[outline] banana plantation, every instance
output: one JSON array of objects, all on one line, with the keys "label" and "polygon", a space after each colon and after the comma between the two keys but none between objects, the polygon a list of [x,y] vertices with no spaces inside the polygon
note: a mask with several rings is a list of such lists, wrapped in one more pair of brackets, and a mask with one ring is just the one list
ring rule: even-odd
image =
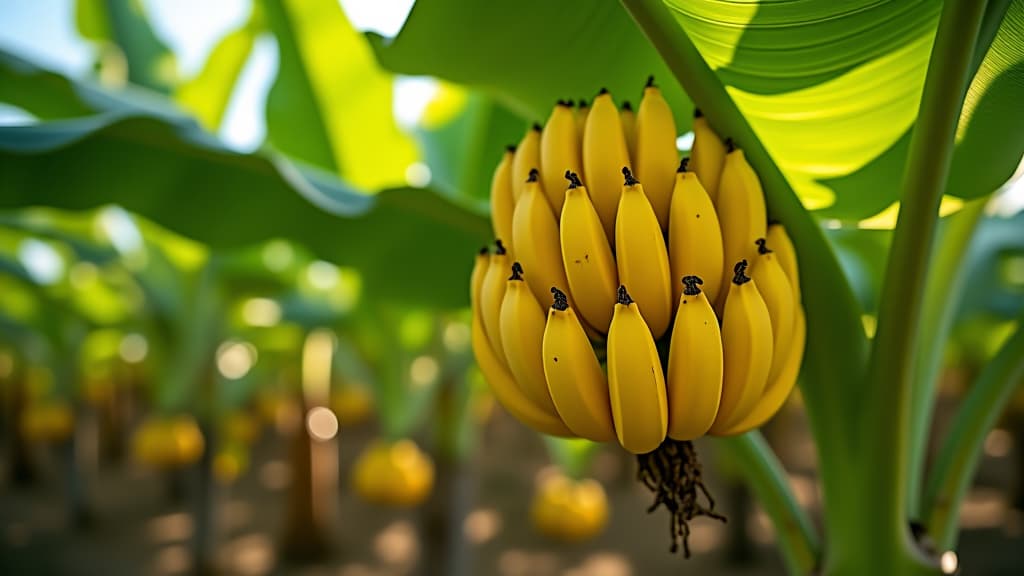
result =
[{"label": "banana plantation", "polygon": [[648,576],[653,575],[1020,575],[1024,569],[1024,0],[909,0],[905,1],[533,0],[9,0],[0,4],[0,575]]}]

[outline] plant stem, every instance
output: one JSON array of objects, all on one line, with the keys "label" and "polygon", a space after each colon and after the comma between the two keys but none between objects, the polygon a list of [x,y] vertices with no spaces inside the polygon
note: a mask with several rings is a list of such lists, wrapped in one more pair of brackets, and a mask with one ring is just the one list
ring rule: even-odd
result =
[{"label": "plant stem", "polygon": [[958,512],[977,465],[986,435],[1006,406],[1017,386],[1024,382],[1024,318],[1020,318],[1016,331],[978,376],[957,413],[942,444],[940,455],[929,475],[922,507],[926,514],[926,524],[929,533],[941,550],[951,549],[956,543]]},{"label": "plant stem", "polygon": [[963,263],[974,231],[988,201],[987,196],[967,203],[961,211],[947,219],[945,229],[940,232],[931,255],[935,260],[928,274],[923,305],[921,333],[930,336],[918,340],[916,360],[911,381],[911,402],[909,459],[907,488],[907,513],[914,519],[919,519],[920,495],[925,457],[935,398],[935,390],[943,356],[944,347],[952,327],[955,312],[962,297],[966,281]]},{"label": "plant stem", "polygon": [[820,561],[820,543],[810,519],[797,502],[787,480],[785,471],[760,432],[753,431],[739,436],[721,439],[719,443],[735,454],[743,463],[741,472],[775,527],[785,561],[791,574],[809,574],[817,568]]},{"label": "plant stem", "polygon": [[954,146],[955,129],[969,77],[969,70],[986,2],[978,0],[949,0],[944,6],[930,60],[918,118],[911,141],[904,180],[904,193],[880,297],[878,324],[867,379],[862,390],[864,413],[872,415],[862,433],[867,466],[872,473],[865,475],[865,492],[873,498],[872,507],[878,518],[878,526],[861,528],[870,531],[861,536],[874,543],[876,552],[883,558],[900,556],[901,552],[891,547],[907,542],[906,501],[911,384],[926,275],[940,201],[945,187]]}]

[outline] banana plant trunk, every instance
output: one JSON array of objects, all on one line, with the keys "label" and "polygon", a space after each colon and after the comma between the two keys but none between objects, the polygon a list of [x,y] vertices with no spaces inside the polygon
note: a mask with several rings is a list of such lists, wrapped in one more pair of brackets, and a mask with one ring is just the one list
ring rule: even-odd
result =
[{"label": "banana plant trunk", "polygon": [[95,521],[95,513],[92,501],[92,480],[95,473],[97,451],[95,415],[88,409],[77,402],[75,406],[74,430],[70,437],[59,445],[66,480],[67,502],[71,526],[77,530],[91,529]]},{"label": "banana plant trunk", "polygon": [[441,574],[452,576],[466,576],[470,573],[471,561],[469,544],[463,534],[463,525],[473,499],[474,489],[474,476],[468,464],[451,458],[440,456],[437,460],[434,492],[426,511],[422,524],[423,556],[420,572],[422,576]]},{"label": "banana plant trunk", "polygon": [[21,427],[21,419],[27,403],[24,381],[18,377],[9,382],[11,391],[6,422],[8,429],[7,435],[9,462],[8,474],[12,485],[25,487],[32,484],[37,476],[31,458],[30,447]]},{"label": "banana plant trunk", "polygon": [[288,493],[284,535],[281,544],[282,556],[289,561],[296,563],[314,562],[325,559],[330,553],[330,541],[327,535],[327,528],[324,524],[324,515],[319,513],[315,495],[324,492],[323,487],[314,485],[323,479],[314,473],[314,446],[305,422],[306,407],[304,399],[299,395],[299,405],[303,406],[302,415],[294,425],[288,436],[290,467],[292,478]]}]

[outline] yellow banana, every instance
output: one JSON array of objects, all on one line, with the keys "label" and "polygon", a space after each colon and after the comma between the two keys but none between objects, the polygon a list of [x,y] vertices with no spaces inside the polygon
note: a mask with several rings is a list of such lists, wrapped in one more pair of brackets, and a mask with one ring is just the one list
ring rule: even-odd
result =
[{"label": "yellow banana", "polygon": [[630,159],[635,165],[637,157],[636,154],[637,139],[636,126],[637,118],[630,101],[624,101],[620,108],[620,117]]},{"label": "yellow banana", "polygon": [[501,240],[496,240],[497,248],[495,253],[491,255],[489,265],[484,275],[480,292],[480,302],[481,318],[486,335],[495,354],[503,365],[507,365],[501,339],[500,318],[500,312],[506,288],[507,278],[510,268],[509,258]]},{"label": "yellow banana", "polygon": [[665,379],[657,350],[649,329],[635,302],[630,297],[625,286],[620,286],[608,337],[608,380],[614,426],[619,442],[626,450],[635,454],[641,454],[653,451],[661,444],[667,433],[668,418]]},{"label": "yellow banana", "polygon": [[565,293],[555,287],[551,287],[554,302],[548,313],[548,317],[543,336],[543,352],[544,372],[551,397],[562,420],[578,436],[594,441],[605,442],[615,438],[607,380],[584,329],[573,310],[569,306]]},{"label": "yellow banana", "polygon": [[785,402],[797,381],[801,366],[806,339],[806,328],[804,312],[802,307],[797,306],[794,324],[793,336],[789,348],[785,353],[786,358],[783,369],[775,379],[768,382],[760,399],[751,413],[724,431],[720,435],[734,435],[741,434],[764,424],[775,415]]},{"label": "yellow banana", "polygon": [[799,272],[795,249],[783,225],[778,223],[773,223],[768,226],[767,237],[767,241],[774,251],[780,264],[785,272],[788,279],[795,293],[795,298],[798,303],[802,300],[799,276]]},{"label": "yellow banana", "polygon": [[650,76],[644,89],[643,96],[636,118],[636,153],[634,165],[637,178],[644,182],[644,188],[657,217],[662,230],[668,229],[670,205],[675,180],[674,171],[679,161],[676,143],[677,134],[675,120],[671,109],[654,82],[653,76]]},{"label": "yellow banana", "polygon": [[570,173],[565,176],[570,180],[561,217],[560,231],[562,256],[569,287],[575,301],[575,307],[586,322],[602,333],[607,333],[611,320],[618,282],[616,263],[598,215],[591,203],[589,195],[576,174]]},{"label": "yellow banana", "polygon": [[722,394],[719,410],[714,423],[708,432],[718,435],[751,413],[761,396],[766,384],[772,361],[773,347],[771,323],[769,313],[754,281],[745,274],[748,263],[744,259],[734,266],[735,273],[726,299],[724,315],[722,319],[723,360],[724,364]]},{"label": "yellow banana", "polygon": [[660,225],[640,183],[633,177],[628,167],[622,167],[622,173],[625,177],[625,183],[622,188],[615,228],[617,268],[620,283],[630,286],[637,304],[654,338],[660,338],[668,326],[672,312],[672,298],[671,275],[667,252]]},{"label": "yellow banana", "polygon": [[520,388],[531,402],[548,413],[557,416],[557,412],[551,398],[545,379],[542,351],[545,315],[523,278],[523,269],[519,262],[512,264],[512,276],[508,279],[500,314],[502,344],[510,371]]},{"label": "yellow banana", "polygon": [[667,372],[667,392],[669,421],[668,436],[677,440],[691,440],[704,435],[714,422],[718,411],[722,392],[723,364],[722,339],[717,317],[708,299],[697,285],[704,283],[699,276],[687,275],[681,279],[686,287],[680,297],[672,333]]},{"label": "yellow banana", "polygon": [[504,364],[504,360],[498,357],[485,333],[481,307],[483,280],[491,263],[485,252],[478,256],[473,272],[472,317],[471,342],[477,364],[480,370],[498,401],[517,419],[533,429],[546,434],[561,436],[574,436],[558,416],[547,412],[532,403],[520,389]]},{"label": "yellow banana", "polygon": [[509,146],[504,154],[492,178],[491,191],[491,216],[493,230],[497,237],[503,239],[507,242],[512,243],[512,221],[515,204],[513,193],[512,166],[515,153],[515,147]]},{"label": "yellow banana", "polygon": [[[757,254],[755,241],[766,236],[766,210],[762,188],[757,175],[746,161],[743,151],[732,147],[732,141],[728,141],[730,150],[726,157],[719,188],[719,196],[716,206],[722,232],[724,259],[726,263],[744,261],[753,262]],[[718,295],[716,308],[721,312],[726,294],[724,290]],[[727,285],[729,280],[729,270],[724,270],[722,285]]]},{"label": "yellow banana", "polygon": [[558,224],[540,187],[538,180],[539,173],[535,168],[530,173],[523,193],[516,205],[513,218],[513,245],[517,245],[516,257],[526,270],[525,278],[537,302],[546,301],[550,298],[550,287],[555,286],[568,286],[562,258]]},{"label": "yellow banana", "polygon": [[756,284],[768,310],[771,322],[773,338],[773,357],[768,382],[776,379],[785,365],[787,358],[786,352],[789,348],[793,332],[793,325],[797,304],[793,290],[773,251],[767,247],[765,239],[761,238],[757,241],[758,255],[751,268],[751,276]]},{"label": "yellow banana", "polygon": [[[577,130],[581,145],[584,137],[586,124],[589,114],[590,108],[586,100],[580,99],[578,103],[575,116],[577,125]],[[580,171],[581,176],[584,174]]]},{"label": "yellow banana", "polygon": [[616,213],[622,186],[621,171],[622,167],[631,168],[628,151],[619,114],[610,94],[603,88],[594,101],[587,118],[583,141],[583,162],[589,192],[610,243],[614,243]]},{"label": "yellow banana", "polygon": [[694,138],[691,153],[693,170],[700,179],[713,203],[718,207],[718,196],[720,184],[720,178],[728,149],[719,136],[711,128],[701,111],[697,109],[694,114],[693,128]]},{"label": "yellow banana", "polygon": [[581,146],[573,110],[568,102],[559,100],[543,129],[540,142],[540,165],[543,187],[553,212],[557,218],[562,211],[565,193],[565,184],[562,176],[566,171],[581,172],[582,166]]},{"label": "yellow banana", "polygon": [[540,158],[540,144],[542,127],[535,122],[526,133],[517,147],[513,160],[512,172],[514,201],[518,202],[524,190],[530,171],[537,168],[541,165]]},{"label": "yellow banana", "polygon": [[[673,279],[678,279],[690,273],[704,279],[702,292],[711,303],[715,302],[720,290],[724,264],[721,229],[716,211],[698,176],[688,170],[688,159],[684,158],[675,177],[675,184],[672,194],[668,235],[668,251]],[[678,303],[682,292],[682,284],[673,282],[673,302]]]}]

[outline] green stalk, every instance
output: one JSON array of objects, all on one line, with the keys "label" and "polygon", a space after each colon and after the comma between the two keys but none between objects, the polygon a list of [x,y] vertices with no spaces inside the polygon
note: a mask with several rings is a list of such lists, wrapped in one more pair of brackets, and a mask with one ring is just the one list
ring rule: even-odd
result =
[{"label": "green stalk", "polygon": [[1002,347],[993,360],[982,370],[954,418],[940,450],[940,455],[929,475],[922,506],[927,515],[925,525],[941,551],[950,549],[956,545],[958,514],[961,502],[969,487],[981,453],[985,437],[1007,405],[1017,387],[1024,381],[1024,318],[1020,318],[1016,331]]},{"label": "green stalk", "polygon": [[978,0],[949,0],[944,7],[930,60],[918,118],[911,141],[903,187],[904,193],[880,297],[879,319],[867,378],[862,387],[865,411],[872,416],[864,419],[862,448],[870,474],[865,473],[863,491],[870,499],[874,523],[860,527],[866,532],[860,534],[885,565],[896,565],[897,559],[907,557],[909,538],[906,518],[911,382],[920,323],[925,282],[941,196],[944,190],[954,147],[955,129],[967,84],[972,57],[986,3]]},{"label": "green stalk", "polygon": [[799,505],[790,489],[785,471],[760,432],[752,431],[740,436],[720,439],[719,443],[734,454],[742,462],[741,473],[775,526],[782,553],[790,574],[809,574],[818,568],[821,552],[819,538],[807,514]]},{"label": "green stalk", "polygon": [[[959,213],[950,218],[945,233],[940,232],[938,243],[933,250],[934,263],[927,280],[921,334],[934,335],[918,342],[918,355],[912,379],[910,458],[907,491],[907,510],[911,518],[920,519],[925,512],[920,508],[921,492],[927,444],[935,398],[935,388],[942,359],[942,353],[950,331],[956,305],[961,299],[965,280],[962,269],[964,254],[988,199],[988,195],[968,203]],[[970,67],[972,77],[976,74],[998,32],[1010,4],[1010,0],[988,0]]]},{"label": "green stalk", "polygon": [[921,333],[930,336],[918,340],[916,359],[911,380],[911,402],[909,460],[907,488],[907,512],[912,519],[919,519],[922,480],[938,376],[942,363],[944,347],[950,333],[957,307],[962,298],[966,281],[964,273],[964,258],[974,231],[988,201],[988,196],[967,203],[960,212],[948,218],[945,229],[940,233],[932,253],[934,263],[929,271],[925,289]]}]

